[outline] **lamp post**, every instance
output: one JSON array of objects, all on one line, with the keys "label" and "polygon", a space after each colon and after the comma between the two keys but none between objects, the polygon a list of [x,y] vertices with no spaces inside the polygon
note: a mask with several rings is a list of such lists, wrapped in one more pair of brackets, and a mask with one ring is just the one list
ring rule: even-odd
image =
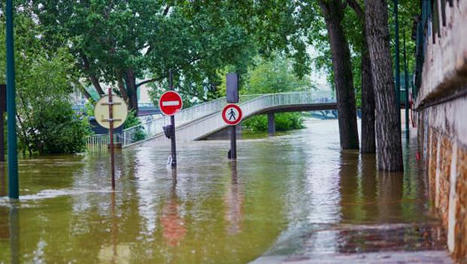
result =
[{"label": "lamp post", "polygon": [[7,157],[8,167],[9,190],[8,194],[11,199],[19,199],[18,171],[16,125],[16,114],[15,91],[15,74],[14,51],[13,14],[13,5],[12,0],[6,0],[6,6],[5,10],[6,20],[6,43],[7,73],[7,118],[8,136],[7,140],[8,148],[8,159]]},{"label": "lamp post", "polygon": [[396,107],[398,116],[397,117],[399,128],[399,130],[401,125],[400,118],[400,65],[400,49],[399,28],[398,3],[398,0],[394,0],[394,8],[395,30],[395,79]]}]

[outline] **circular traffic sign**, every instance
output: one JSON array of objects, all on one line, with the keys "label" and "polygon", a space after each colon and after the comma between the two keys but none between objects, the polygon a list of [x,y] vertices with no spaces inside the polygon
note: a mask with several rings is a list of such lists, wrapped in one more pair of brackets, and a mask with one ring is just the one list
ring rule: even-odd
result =
[{"label": "circular traffic sign", "polygon": [[[112,95],[112,107],[113,127],[114,129],[120,127],[124,123],[126,119],[128,114],[128,110],[127,106],[125,102],[120,96]],[[110,128],[109,111],[109,96],[105,95],[99,99],[95,106],[94,111],[94,116],[99,125],[103,127],[108,129]]]},{"label": "circular traffic sign", "polygon": [[163,94],[162,95],[159,100],[159,107],[163,114],[170,116],[174,115],[177,112],[181,109],[182,109],[183,104],[181,96],[176,92],[174,91],[168,91]]},{"label": "circular traffic sign", "polygon": [[227,104],[224,108],[222,112],[222,117],[225,123],[229,125],[236,125],[241,122],[242,116],[242,111],[240,107],[238,105],[234,104]]}]

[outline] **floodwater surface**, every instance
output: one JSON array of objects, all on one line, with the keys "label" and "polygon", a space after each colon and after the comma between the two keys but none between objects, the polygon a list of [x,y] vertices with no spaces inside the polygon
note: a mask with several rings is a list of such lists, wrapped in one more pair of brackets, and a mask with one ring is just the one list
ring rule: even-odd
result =
[{"label": "floodwater surface", "polygon": [[[357,151],[341,151],[339,146],[337,121],[307,121],[307,128],[283,136],[239,141],[237,163],[227,160],[229,141],[205,141],[178,143],[178,168],[173,172],[166,164],[170,149],[170,144],[151,143],[118,152],[116,157],[117,175],[116,192],[111,192],[108,153],[91,153],[79,155],[41,157],[20,161],[20,202],[10,202],[6,197],[0,198],[0,263],[248,263],[262,256],[289,255],[311,256],[315,254],[366,252],[385,250],[427,250],[443,248],[443,235],[429,209],[426,184],[420,168],[422,164],[415,159],[415,145],[407,147],[405,153],[406,168],[403,175],[376,172],[374,155],[361,156]],[[0,177],[0,196],[6,196],[6,179],[4,173]]]}]

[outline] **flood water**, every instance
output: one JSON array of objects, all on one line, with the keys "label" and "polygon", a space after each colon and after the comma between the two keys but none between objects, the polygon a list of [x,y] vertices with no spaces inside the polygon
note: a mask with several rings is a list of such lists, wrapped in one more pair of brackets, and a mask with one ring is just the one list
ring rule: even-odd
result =
[{"label": "flood water", "polygon": [[[84,155],[43,157],[19,161],[21,201],[12,204],[6,197],[0,198],[0,263],[248,263],[262,256],[291,255],[311,256],[317,254],[377,251],[382,250],[422,250],[443,248],[443,236],[437,220],[430,212],[426,184],[421,168],[423,162],[415,160],[416,138],[412,139],[405,152],[406,171],[403,175],[376,172],[374,155],[361,156],[357,151],[341,151],[339,146],[337,120],[322,121],[308,120],[307,128],[279,137],[238,141],[238,162],[231,162],[227,159],[228,141],[203,141],[178,144],[178,168],[175,173],[166,165],[171,145],[150,143],[120,152],[116,155],[117,173],[116,193],[111,193],[107,153],[91,153]],[[0,196],[6,196],[6,179],[4,173],[0,177]]]}]

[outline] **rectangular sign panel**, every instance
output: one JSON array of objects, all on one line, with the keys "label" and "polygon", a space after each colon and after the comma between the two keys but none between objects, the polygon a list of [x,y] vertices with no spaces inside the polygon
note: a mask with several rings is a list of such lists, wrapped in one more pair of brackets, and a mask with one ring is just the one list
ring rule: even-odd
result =
[{"label": "rectangular sign panel", "polygon": [[238,83],[238,75],[235,73],[228,73],[226,77],[226,95],[227,103],[237,103],[239,102]]}]

